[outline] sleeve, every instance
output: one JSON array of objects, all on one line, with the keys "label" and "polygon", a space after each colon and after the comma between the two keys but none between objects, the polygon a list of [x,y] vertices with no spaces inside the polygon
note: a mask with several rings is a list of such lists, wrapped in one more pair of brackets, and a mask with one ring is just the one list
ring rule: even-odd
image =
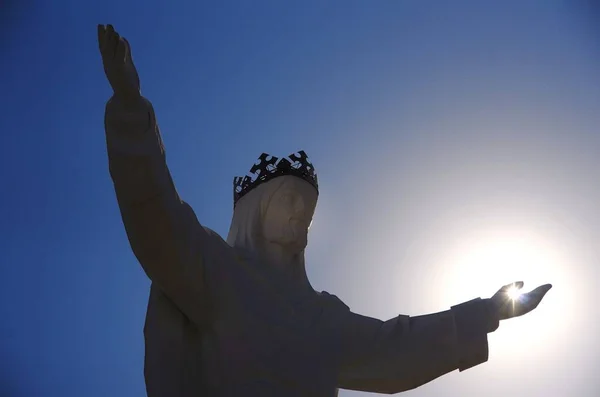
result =
[{"label": "sleeve", "polygon": [[462,371],[488,360],[487,332],[491,330],[490,319],[485,300],[477,299],[455,306],[450,310],[434,314],[412,317],[402,315],[386,322],[348,312],[343,322],[342,357],[338,379],[338,388],[360,391],[392,394],[416,388],[456,369]]},{"label": "sleeve", "polygon": [[153,284],[160,288],[191,321],[199,325],[206,321],[207,303],[204,285],[203,247],[210,247],[210,235],[199,223],[191,207],[179,198],[166,163],[165,152],[151,103],[141,96],[136,103],[123,103],[113,97],[107,104],[105,114],[105,126],[109,168],[122,218],[132,250]]}]

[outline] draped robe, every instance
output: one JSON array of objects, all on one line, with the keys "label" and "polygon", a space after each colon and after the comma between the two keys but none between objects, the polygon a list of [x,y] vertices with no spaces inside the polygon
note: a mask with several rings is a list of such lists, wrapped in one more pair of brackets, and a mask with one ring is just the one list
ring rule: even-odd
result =
[{"label": "draped robe", "polygon": [[411,317],[403,315],[384,321],[353,313],[340,299],[325,292],[298,290],[278,279],[249,252],[230,246],[216,233],[200,224],[192,208],[179,197],[167,166],[164,148],[152,104],[142,96],[137,103],[127,105],[113,98],[106,104],[105,123],[109,167],[123,221],[132,250],[152,283],[144,328],[146,389],[149,397],[294,396],[335,397],[338,388],[383,393],[397,393],[415,388],[456,369],[462,371],[488,360],[487,333],[496,328],[488,312],[486,301],[478,298],[435,314]]}]

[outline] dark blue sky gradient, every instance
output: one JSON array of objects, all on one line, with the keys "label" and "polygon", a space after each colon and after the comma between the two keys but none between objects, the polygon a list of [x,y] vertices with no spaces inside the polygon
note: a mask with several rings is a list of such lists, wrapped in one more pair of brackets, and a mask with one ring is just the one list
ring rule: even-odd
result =
[{"label": "dark blue sky gradient", "polygon": [[[231,216],[231,178],[247,171],[261,151],[282,155],[304,148],[317,167],[323,189],[311,235],[308,257],[310,278],[316,288],[339,294],[355,311],[379,317],[443,310],[463,299],[492,294],[514,274],[501,272],[491,281],[443,263],[470,236],[492,229],[506,237],[516,230],[532,231],[543,244],[538,253],[558,246],[567,261],[523,271],[556,285],[539,315],[493,334],[490,363],[462,374],[452,374],[409,395],[416,396],[597,396],[598,350],[597,289],[600,227],[598,166],[600,98],[598,18],[572,2],[552,1],[224,1],[202,2],[117,1],[91,2],[61,0],[13,3],[1,17],[0,130],[2,137],[0,215],[0,397],[144,396],[142,330],[149,283],[129,249],[108,173],[103,126],[104,105],[111,93],[103,73],[96,40],[96,23],[112,23],[131,43],[144,94],[153,102],[166,144],[169,164],[181,195],[194,207],[202,223],[225,235]],[[516,357],[503,356],[502,342],[514,346]]]}]

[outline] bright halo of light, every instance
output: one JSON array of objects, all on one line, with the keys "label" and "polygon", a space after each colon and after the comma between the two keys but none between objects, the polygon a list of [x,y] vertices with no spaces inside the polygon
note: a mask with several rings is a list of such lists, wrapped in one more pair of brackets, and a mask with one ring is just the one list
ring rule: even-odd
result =
[{"label": "bright halo of light", "polygon": [[507,292],[508,297],[513,300],[517,300],[522,294],[522,290],[514,286],[511,286]]},{"label": "bright halo of light", "polygon": [[[436,277],[440,307],[467,301],[476,297],[489,298],[501,287],[512,282],[524,281],[525,285],[522,291],[509,292],[511,298],[518,293],[525,293],[543,284],[559,279],[562,285],[573,285],[572,273],[567,272],[569,262],[578,260],[566,243],[572,243],[568,239],[554,240],[541,233],[529,232],[523,230],[497,229],[464,234],[452,249],[442,253]],[[538,348],[542,350],[568,333],[567,324],[574,320],[575,311],[569,309],[573,304],[573,295],[566,289],[554,288],[535,312],[522,318],[502,322],[501,331],[489,335],[490,341],[498,355],[509,361],[523,354],[523,346],[527,345],[531,349]],[[561,322],[556,322],[556,313],[561,313]]]}]

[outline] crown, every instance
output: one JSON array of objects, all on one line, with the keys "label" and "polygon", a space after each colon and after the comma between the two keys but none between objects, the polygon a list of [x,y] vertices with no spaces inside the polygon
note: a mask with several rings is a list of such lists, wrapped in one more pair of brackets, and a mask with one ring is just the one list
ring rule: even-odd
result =
[{"label": "crown", "polygon": [[233,182],[234,186],[234,209],[239,199],[258,186],[275,178],[280,176],[289,175],[298,177],[308,182],[318,191],[318,180],[312,164],[303,150],[290,155],[286,158],[278,158],[265,153],[261,154],[257,161],[250,170],[249,174],[243,177],[235,177]]}]

